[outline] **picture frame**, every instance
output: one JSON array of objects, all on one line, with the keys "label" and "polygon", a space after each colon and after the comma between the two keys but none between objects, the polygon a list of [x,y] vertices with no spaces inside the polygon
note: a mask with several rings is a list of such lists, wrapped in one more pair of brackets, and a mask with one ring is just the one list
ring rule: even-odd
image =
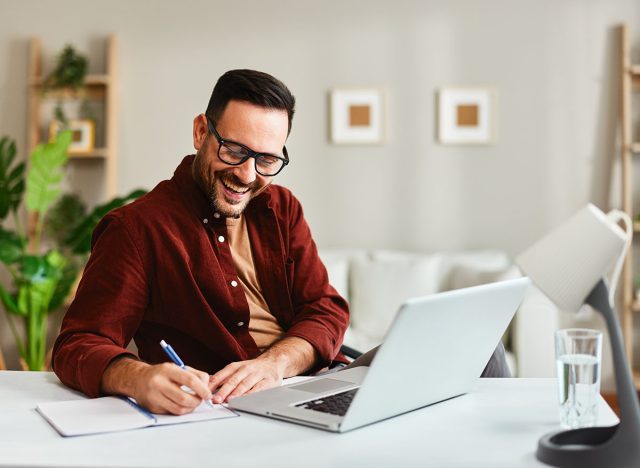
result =
[{"label": "picture frame", "polygon": [[[82,119],[80,120],[70,120],[66,129],[71,130],[72,132],[72,140],[67,152],[71,155],[87,155],[93,152],[95,141],[95,124],[92,120],[86,119]],[[54,138],[63,128],[61,124],[58,120],[54,120],[50,123],[49,130],[49,139]]]},{"label": "picture frame", "polygon": [[385,92],[379,88],[338,88],[330,90],[330,141],[335,144],[353,145],[364,144],[383,144],[385,139]]},{"label": "picture frame", "polygon": [[438,140],[440,144],[463,145],[483,145],[495,143],[495,120],[494,116],[495,98],[495,90],[485,87],[446,87],[439,90],[438,95]]}]

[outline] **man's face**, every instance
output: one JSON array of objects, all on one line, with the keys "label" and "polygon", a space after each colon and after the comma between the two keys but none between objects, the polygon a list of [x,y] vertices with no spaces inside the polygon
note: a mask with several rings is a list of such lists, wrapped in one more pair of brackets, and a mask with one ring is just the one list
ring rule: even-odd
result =
[{"label": "man's face", "polygon": [[[218,159],[218,143],[215,137],[209,133],[206,117],[202,113],[194,119],[194,128],[193,132],[194,146],[197,151],[193,166],[193,175],[197,184],[208,196],[214,210],[224,216],[237,217],[243,212],[249,201],[258,194],[272,182],[273,177],[262,176],[255,171],[255,158],[249,158],[239,166],[231,166]],[[243,101],[230,101],[225,109],[222,116],[215,124],[215,128],[222,139],[240,143],[257,152],[281,156],[288,134],[288,116],[285,110],[266,109]]]}]

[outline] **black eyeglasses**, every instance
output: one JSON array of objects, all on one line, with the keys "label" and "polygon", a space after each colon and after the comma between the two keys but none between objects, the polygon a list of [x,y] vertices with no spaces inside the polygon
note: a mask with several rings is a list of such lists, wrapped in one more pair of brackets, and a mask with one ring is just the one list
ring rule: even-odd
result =
[{"label": "black eyeglasses", "polygon": [[226,164],[234,166],[238,166],[244,163],[248,158],[253,158],[255,163],[255,169],[258,174],[265,176],[276,176],[289,162],[288,153],[286,147],[283,147],[283,153],[284,157],[277,156],[269,153],[260,153],[256,152],[244,145],[233,141],[223,139],[218,133],[211,119],[207,116],[208,127],[210,132],[214,135],[219,145],[217,154],[219,159]]}]

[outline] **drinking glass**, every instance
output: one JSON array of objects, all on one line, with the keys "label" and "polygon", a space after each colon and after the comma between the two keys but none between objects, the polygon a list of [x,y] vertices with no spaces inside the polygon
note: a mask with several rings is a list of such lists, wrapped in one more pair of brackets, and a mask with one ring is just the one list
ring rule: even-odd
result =
[{"label": "drinking glass", "polygon": [[560,420],[563,427],[574,428],[594,426],[597,419],[597,398],[600,392],[601,370],[602,335],[599,330],[573,328],[555,331],[555,342],[560,411]]}]

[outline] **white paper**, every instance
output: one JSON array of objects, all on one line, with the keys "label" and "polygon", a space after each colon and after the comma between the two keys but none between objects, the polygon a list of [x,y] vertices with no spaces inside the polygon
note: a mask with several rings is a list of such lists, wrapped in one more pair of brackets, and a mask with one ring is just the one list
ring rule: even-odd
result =
[{"label": "white paper", "polygon": [[144,411],[132,402],[120,397],[103,397],[101,398],[42,403],[37,405],[36,410],[63,436],[72,436],[123,431],[157,425],[167,425],[226,418],[238,416],[235,412],[220,405],[214,405],[213,409],[204,402],[191,413],[182,416],[152,414]]}]

